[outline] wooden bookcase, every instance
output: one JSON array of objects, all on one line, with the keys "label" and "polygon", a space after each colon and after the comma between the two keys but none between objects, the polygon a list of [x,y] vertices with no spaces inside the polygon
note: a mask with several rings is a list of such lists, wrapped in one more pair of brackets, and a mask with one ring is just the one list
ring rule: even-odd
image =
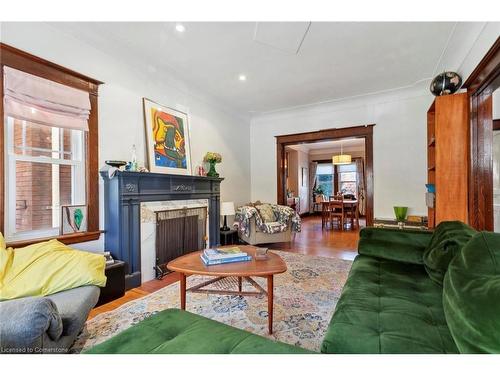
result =
[{"label": "wooden bookcase", "polygon": [[436,190],[434,208],[428,208],[429,227],[433,228],[442,221],[451,220],[459,220],[468,223],[468,179],[469,147],[469,101],[467,93],[456,94],[437,97],[432,104],[427,113],[427,151],[428,183],[435,185]]}]

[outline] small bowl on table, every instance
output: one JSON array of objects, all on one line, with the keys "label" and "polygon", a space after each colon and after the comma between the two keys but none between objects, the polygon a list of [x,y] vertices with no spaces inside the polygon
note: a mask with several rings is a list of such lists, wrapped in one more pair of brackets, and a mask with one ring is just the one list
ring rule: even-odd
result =
[{"label": "small bowl on table", "polygon": [[256,247],[255,250],[255,259],[258,260],[265,260],[269,257],[268,256],[267,254],[269,249],[268,248]]}]

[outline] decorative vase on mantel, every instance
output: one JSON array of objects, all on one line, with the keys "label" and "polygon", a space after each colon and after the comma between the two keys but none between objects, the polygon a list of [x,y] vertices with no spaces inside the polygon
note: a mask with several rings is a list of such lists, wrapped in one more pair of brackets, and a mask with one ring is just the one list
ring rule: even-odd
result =
[{"label": "decorative vase on mantel", "polygon": [[216,170],[215,168],[216,162],[214,161],[210,161],[209,164],[209,171],[207,172],[207,176],[212,177],[219,177],[219,175]]},{"label": "decorative vase on mantel", "polygon": [[219,175],[216,170],[215,167],[216,164],[222,162],[222,158],[220,154],[219,153],[211,152],[207,152],[205,156],[204,157],[203,161],[209,163],[209,171],[207,172],[207,176],[210,177],[219,177]]}]

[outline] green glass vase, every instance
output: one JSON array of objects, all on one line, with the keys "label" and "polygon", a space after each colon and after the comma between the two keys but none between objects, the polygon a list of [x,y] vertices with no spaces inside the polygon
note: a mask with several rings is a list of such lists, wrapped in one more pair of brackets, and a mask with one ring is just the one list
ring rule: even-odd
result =
[{"label": "green glass vase", "polygon": [[216,170],[215,168],[216,162],[209,162],[210,168],[209,166],[209,171],[207,172],[207,176],[212,177],[219,177],[219,175]]},{"label": "green glass vase", "polygon": [[407,214],[408,207],[397,206],[393,206],[396,219],[399,222],[404,222],[406,218]]}]

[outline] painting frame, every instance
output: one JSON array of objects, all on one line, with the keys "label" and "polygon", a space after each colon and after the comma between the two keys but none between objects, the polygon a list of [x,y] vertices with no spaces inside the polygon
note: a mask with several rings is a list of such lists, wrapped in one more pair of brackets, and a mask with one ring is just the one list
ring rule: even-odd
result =
[{"label": "painting frame", "polygon": [[[146,147],[148,166],[149,171],[155,173],[186,175],[192,175],[190,135],[190,128],[187,113],[162,105],[147,98],[143,98],[144,125],[146,136]],[[171,147],[164,147],[158,146],[164,144],[167,137],[169,142],[174,142]],[[184,153],[177,151],[177,141],[182,141],[182,148]],[[174,128],[174,134],[170,136],[166,128]],[[163,129],[159,128],[163,125]]]},{"label": "painting frame", "polygon": [[[81,205],[61,205],[60,216],[60,235],[66,235],[71,234],[82,233],[87,232],[88,228],[88,205],[85,204]],[[79,209],[82,215],[80,224],[76,225],[75,220],[75,211]]]}]

